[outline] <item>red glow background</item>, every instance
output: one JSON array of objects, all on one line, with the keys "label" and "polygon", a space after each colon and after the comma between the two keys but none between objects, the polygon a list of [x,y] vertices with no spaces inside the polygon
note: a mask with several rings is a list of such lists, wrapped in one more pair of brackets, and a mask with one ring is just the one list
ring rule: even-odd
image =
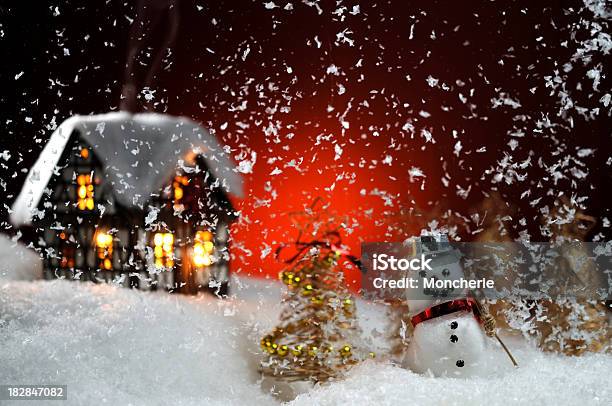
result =
[{"label": "red glow background", "polygon": [[[302,210],[319,197],[330,204],[330,211],[350,218],[343,232],[343,241],[356,256],[361,241],[394,241],[420,231],[420,225],[394,217],[401,209],[428,211],[443,208],[469,216],[489,192],[498,191],[524,225],[513,222],[515,238],[522,230],[539,240],[539,207],[550,203],[561,192],[587,195],[586,210],[599,218],[608,209],[602,184],[610,180],[606,170],[608,121],[605,117],[588,122],[574,116],[573,127],[556,128],[554,136],[572,152],[579,148],[593,148],[599,151],[589,166],[593,173],[579,185],[556,184],[552,193],[536,185],[547,175],[535,164],[529,167],[527,180],[519,185],[491,184],[491,175],[484,173],[509,154],[514,162],[553,158],[556,143],[533,131],[537,118],[557,116],[558,100],[544,85],[545,78],[571,57],[572,50],[562,45],[583,14],[579,0],[560,5],[526,1],[465,3],[438,1],[323,1],[310,3],[278,1],[269,9],[264,1],[179,1],[180,23],[177,39],[156,80],[154,104],[143,104],[140,109],[189,116],[209,128],[231,149],[236,162],[257,156],[251,173],[245,173],[246,198],[234,202],[242,217],[233,227],[233,271],[274,278],[283,265],[273,257],[276,246],[293,242],[298,234],[288,213]],[[15,4],[2,9],[5,36],[0,41],[2,55],[10,55],[0,79],[10,87],[0,95],[0,117],[6,128],[2,146],[13,154],[13,160],[0,168],[0,178],[7,182],[0,212],[3,228],[9,233],[16,233],[6,221],[8,206],[47,139],[51,120],[59,123],[73,114],[101,113],[118,108],[134,3],[68,0],[57,4],[59,14],[47,5]],[[507,105],[493,108],[492,100],[505,92],[522,103],[519,111]],[[511,130],[521,130],[527,135],[515,149],[508,148]],[[580,66],[575,66],[567,88],[573,87],[585,77]],[[157,46],[163,33],[151,31],[143,46]],[[419,168],[427,177],[410,179],[410,168]],[[358,285],[358,274],[352,271],[348,278],[354,288]],[[146,51],[136,66],[147,69]],[[422,130],[431,132],[436,142],[427,142]],[[534,189],[529,199],[520,196],[526,189]],[[528,200],[542,197],[536,208]],[[466,199],[457,190],[470,188]]]},{"label": "red glow background", "polygon": [[[349,215],[351,232],[343,231],[343,241],[354,255],[359,255],[359,244],[363,241],[378,241],[385,236],[386,224],[381,214],[385,211],[384,200],[379,197],[361,193],[362,189],[368,192],[378,188],[397,198],[393,207],[407,196],[406,168],[401,165],[371,168],[358,168],[360,159],[381,161],[385,155],[385,147],[373,142],[346,146],[338,160],[333,147],[328,143],[314,146],[311,137],[305,136],[301,140],[292,144],[291,153],[284,152],[282,145],[270,149],[263,145],[253,149],[259,156],[252,174],[245,178],[250,197],[235,204],[240,208],[242,217],[233,229],[234,251],[233,269],[247,272],[252,275],[276,276],[283,264],[275,259],[274,250],[280,245],[291,243],[297,238],[298,231],[293,222],[290,213],[302,211],[320,197],[328,204],[330,213]],[[279,155],[287,160],[304,158],[301,173],[293,168],[284,169],[280,175],[268,176],[276,168],[280,167],[278,163],[266,164],[266,157]],[[358,283],[359,275],[355,270],[346,277],[355,287]],[[271,199],[270,205],[260,204],[260,199]],[[264,257],[262,253],[268,246],[273,250]],[[272,197],[271,190],[276,192],[276,198]],[[376,225],[376,219],[382,220],[380,225]]]}]

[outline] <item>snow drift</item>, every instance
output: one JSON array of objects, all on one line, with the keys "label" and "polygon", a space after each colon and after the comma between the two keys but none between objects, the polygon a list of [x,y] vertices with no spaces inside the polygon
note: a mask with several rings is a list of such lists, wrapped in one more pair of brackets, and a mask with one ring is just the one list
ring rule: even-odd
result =
[{"label": "snow drift", "polygon": [[10,238],[3,234],[0,234],[0,258],[3,258],[0,262],[0,280],[4,279],[15,280],[32,280],[42,278],[42,263],[40,258],[36,252],[26,247],[14,238]]},{"label": "snow drift", "polygon": [[519,358],[524,359],[523,363],[518,369],[502,374],[495,374],[489,377],[484,377],[465,379],[431,377],[417,374],[401,368],[369,362],[355,368],[348,379],[328,386],[317,388],[309,393],[299,396],[291,406],[312,405],[391,405],[395,406],[400,404],[426,406],[451,405],[484,405],[488,406],[529,405],[608,405],[612,395],[609,382],[612,371],[612,357],[604,355],[592,355],[576,358],[547,355],[533,349],[518,350]]},{"label": "snow drift", "polygon": [[0,282],[0,382],[14,384],[68,384],[68,404],[81,405],[106,404],[131,405],[241,405],[248,400],[250,404],[272,404],[274,400],[260,390],[255,365],[248,362],[256,351],[258,340],[249,332],[249,325],[243,318],[250,313],[237,302],[223,302],[202,296],[195,299],[177,295],[157,294],[143,294],[136,291],[104,285],[63,281],[41,282]]},{"label": "snow drift", "polygon": [[[256,369],[259,358],[258,342],[261,334],[273,325],[277,316],[278,286],[238,279],[237,284],[251,287],[239,291],[239,297],[229,301],[216,301],[205,296],[193,297],[141,292],[111,286],[63,281],[0,282],[0,383],[68,384],[68,400],[71,405],[104,404],[160,405],[273,404],[278,402],[260,389]],[[579,359],[545,354],[524,346],[518,350],[513,342],[513,349],[522,366],[514,371],[502,354],[495,352],[486,376],[471,379],[435,378],[416,374],[381,361],[372,361],[353,369],[346,380],[318,387],[294,400],[294,405],[381,404],[395,405],[407,403],[417,405],[462,404],[504,405],[533,403],[547,405],[603,404],[612,397],[608,379],[612,371],[612,358],[608,355],[590,355]],[[363,318],[374,313],[372,307],[363,309]]]},{"label": "snow drift", "polygon": [[[257,368],[260,358],[259,341],[263,333],[270,330],[278,318],[281,284],[245,278],[233,278],[232,283],[235,295],[231,300],[220,301],[203,294],[197,297],[137,291],[108,285],[67,281],[23,281],[35,277],[40,268],[36,255],[4,237],[0,237],[0,254],[12,259],[3,265],[4,279],[0,278],[0,384],[68,384],[68,405],[116,404],[121,405],[276,405],[279,401],[262,390]],[[517,339],[508,341],[521,366],[515,370],[498,347],[489,344],[481,376],[467,379],[439,378],[422,375],[391,365],[381,356],[351,370],[346,379],[319,386],[295,399],[293,405],[337,405],[341,404],[382,405],[412,404],[417,405],[511,405],[534,404],[549,405],[606,404],[612,396],[609,379],[612,374],[612,356],[601,354],[572,358],[542,353]],[[383,309],[359,300],[358,313],[365,335],[371,337],[372,349],[379,354],[385,353],[381,332],[385,323]]]}]

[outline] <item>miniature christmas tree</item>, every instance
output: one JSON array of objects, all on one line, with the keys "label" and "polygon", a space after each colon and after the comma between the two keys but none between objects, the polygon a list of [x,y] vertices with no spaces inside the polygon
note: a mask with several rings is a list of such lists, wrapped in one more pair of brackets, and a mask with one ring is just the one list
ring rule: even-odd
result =
[{"label": "miniature christmas tree", "polygon": [[344,282],[344,271],[353,258],[347,255],[339,243],[339,234],[325,226],[321,228],[315,225],[314,232],[324,235],[321,239],[304,242],[298,238],[296,245],[300,252],[289,261],[291,265],[280,273],[280,278],[288,289],[282,301],[283,308],[278,326],[261,340],[261,345],[266,355],[259,369],[266,375],[291,381],[298,380],[320,382],[341,375],[343,371],[363,358],[363,351],[355,345],[360,332],[356,318],[356,309],[354,301]]},{"label": "miniature christmas tree", "polygon": [[279,325],[261,340],[262,349],[267,353],[266,360],[262,362],[262,370],[265,374],[289,379],[323,381],[339,375],[347,367],[356,363],[360,359],[352,342],[359,331],[355,316],[355,303],[343,282],[343,273],[339,264],[340,254],[328,249],[314,249],[297,262],[294,266],[282,272],[280,276],[288,289],[287,293],[282,302],[283,308]]}]

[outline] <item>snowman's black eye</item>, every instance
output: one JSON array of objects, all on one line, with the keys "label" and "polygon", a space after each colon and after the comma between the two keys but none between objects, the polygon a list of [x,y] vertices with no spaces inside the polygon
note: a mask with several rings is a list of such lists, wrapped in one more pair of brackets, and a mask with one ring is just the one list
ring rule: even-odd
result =
[{"label": "snowman's black eye", "polygon": [[453,329],[456,329],[458,327],[458,323],[455,321],[453,321],[450,326],[452,330]]},{"label": "snowman's black eye", "polygon": [[462,367],[464,366],[464,361],[462,360],[457,360],[456,362],[456,366],[461,368]]},{"label": "snowman's black eye", "polygon": [[444,270],[443,268],[442,275],[446,277],[450,274],[450,271],[449,270],[445,268]]},{"label": "snowman's black eye", "polygon": [[457,336],[453,334],[453,335],[450,336],[450,340],[452,343],[456,343],[458,341],[458,337]]},{"label": "snowman's black eye", "polygon": [[420,271],[419,274],[421,277],[426,277],[426,272],[424,271]]}]

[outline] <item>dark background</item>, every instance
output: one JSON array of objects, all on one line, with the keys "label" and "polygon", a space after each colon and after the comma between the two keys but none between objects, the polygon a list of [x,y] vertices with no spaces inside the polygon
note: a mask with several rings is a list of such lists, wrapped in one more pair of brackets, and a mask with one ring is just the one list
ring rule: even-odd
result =
[{"label": "dark background", "polygon": [[[236,161],[258,155],[252,174],[246,174],[248,197],[235,202],[243,217],[235,229],[235,269],[274,275],[279,265],[260,251],[295,238],[287,213],[310,204],[318,196],[331,203],[331,209],[349,216],[347,242],[356,251],[359,242],[389,240],[419,232],[417,222],[397,221],[397,212],[413,209],[425,214],[449,210],[467,217],[481,210],[484,197],[497,190],[514,217],[509,225],[513,239],[526,231],[534,241],[549,238],[541,233],[542,207],[553,208],[560,195],[578,197],[583,210],[600,221],[589,237],[610,238],[609,227],[602,226],[602,218],[609,217],[610,157],[610,116],[598,100],[610,86],[605,77],[596,92],[585,72],[598,64],[609,67],[603,55],[594,52],[587,64],[573,61],[564,86],[584,108],[602,107],[600,114],[588,121],[573,109],[559,116],[559,89],[545,88],[546,77],[563,70],[563,64],[572,60],[576,43],[590,36],[585,22],[594,17],[580,1],[548,2],[361,1],[275,2],[279,7],[268,9],[263,1],[178,1],[179,26],[175,42],[155,78],[154,103],[140,104],[139,109],[189,116],[215,131],[218,137],[231,147]],[[107,112],[118,108],[132,21],[135,17],[135,2],[80,0],[45,2],[8,0],[0,5],[0,52],[2,56],[0,104],[0,152],[10,150],[10,160],[0,160],[1,195],[0,221],[6,233],[16,232],[7,221],[7,211],[32,165],[55,126],[71,115]],[[580,180],[570,176],[555,182],[546,169],[588,147],[596,152],[583,160],[588,176]],[[143,76],[149,60],[171,22],[163,16],[163,28],[152,31],[142,43],[135,76]],[[530,166],[516,170],[527,178],[511,184],[491,182],[501,160],[516,163],[530,158]],[[492,109],[492,99],[505,92],[521,104],[517,109],[507,105]],[[512,130],[525,133],[515,150],[508,147]],[[428,177],[411,182],[407,171],[419,167]],[[436,143],[426,143],[420,131],[424,128],[433,134]],[[551,127],[539,132],[536,123],[551,120]],[[471,188],[466,198],[457,195],[457,187]],[[439,79],[439,85],[431,88],[426,81],[429,76]],[[353,42],[352,46],[336,35],[344,31]],[[476,234],[460,230],[463,239],[474,239]],[[331,64],[340,68],[340,74],[326,73]],[[299,170],[285,164],[303,159]],[[574,162],[559,168],[566,176]],[[463,148],[458,156],[453,153],[458,140]],[[343,130],[340,117],[351,125]],[[344,150],[336,159],[336,145]],[[415,134],[406,127],[406,122],[415,127]],[[272,176],[275,167],[283,172]],[[446,175],[448,187],[440,180]],[[393,163],[383,163],[388,155]]]}]

